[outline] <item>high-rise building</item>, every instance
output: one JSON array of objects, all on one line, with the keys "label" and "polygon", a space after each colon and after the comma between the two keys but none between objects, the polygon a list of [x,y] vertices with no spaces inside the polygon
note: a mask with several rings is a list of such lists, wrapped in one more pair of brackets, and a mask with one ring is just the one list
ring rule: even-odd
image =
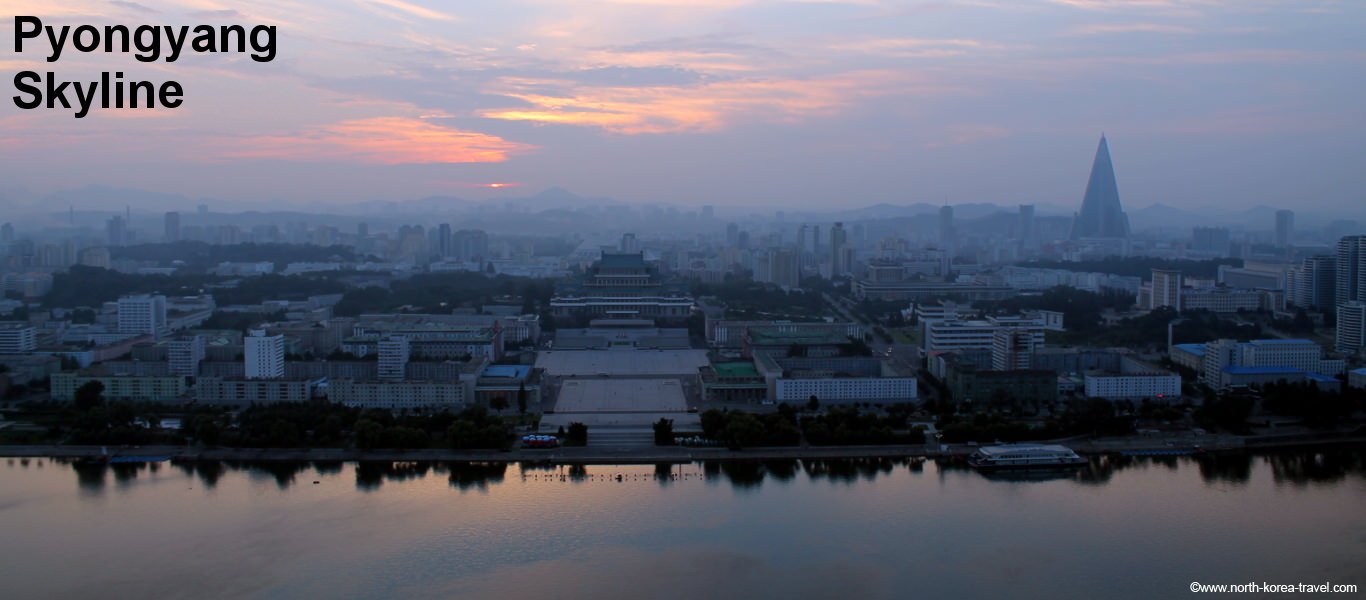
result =
[{"label": "high-rise building", "polygon": [[619,250],[624,253],[636,253],[640,252],[640,245],[634,233],[624,233],[619,246]]},{"label": "high-rise building", "polygon": [[726,242],[728,246],[736,246],[738,242],[739,232],[739,226],[735,223],[728,223],[726,230]]},{"label": "high-rise building", "polygon": [[1031,368],[1032,357],[1035,351],[1043,347],[1043,338],[1036,330],[1024,328],[1002,328],[992,332],[992,370],[999,371],[1026,370]]},{"label": "high-rise building", "polygon": [[203,336],[195,335],[170,341],[167,345],[167,359],[170,375],[197,376],[200,362],[205,358],[206,343]]},{"label": "high-rise building", "polygon": [[388,336],[378,341],[378,378],[388,380],[400,380],[405,378],[407,366],[410,358],[411,346],[408,338],[403,336]]},{"label": "high-rise building", "polygon": [[1339,306],[1351,301],[1366,301],[1366,235],[1354,235],[1341,238],[1337,243],[1336,256],[1335,304]]},{"label": "high-rise building", "polygon": [[769,270],[772,283],[788,289],[794,289],[800,287],[800,257],[799,252],[785,248],[771,251],[769,255]]},{"label": "high-rise building", "polygon": [[141,294],[121,297],[117,302],[117,328],[120,333],[160,336],[165,333],[167,322],[166,300],[164,296],[158,295]]},{"label": "high-rise building", "polygon": [[1180,311],[1181,305],[1182,271],[1159,269],[1152,269],[1151,295],[1152,294],[1150,309],[1168,307]]},{"label": "high-rise building", "polygon": [[1316,310],[1330,310],[1334,308],[1336,297],[1336,257],[1325,255],[1305,257],[1300,266],[1294,268],[1287,276],[1288,282],[1287,299],[1297,307]]},{"label": "high-rise building", "polygon": [[1275,243],[1277,247],[1289,247],[1293,242],[1295,213],[1290,210],[1282,209],[1275,212]]},{"label": "high-rise building", "polygon": [[1074,240],[1090,238],[1116,238],[1127,239],[1130,233],[1129,222],[1120,202],[1114,170],[1108,147],[1107,139],[1102,135],[1094,160],[1080,211],[1075,217],[1070,237]]},{"label": "high-rise building", "polygon": [[1193,238],[1192,249],[1201,253],[1216,255],[1222,257],[1228,255],[1231,247],[1231,235],[1229,229],[1221,227],[1195,227],[1193,231]]},{"label": "high-rise building", "polygon": [[831,269],[832,277],[842,276],[848,273],[849,269],[849,265],[845,262],[847,257],[845,251],[847,240],[846,233],[842,222],[835,222],[830,231]]},{"label": "high-rise building", "polygon": [[128,237],[127,224],[123,216],[118,215],[114,215],[106,222],[106,232],[109,246],[122,246],[128,244]]},{"label": "high-rise building", "polygon": [[704,205],[701,210],[701,215],[703,219],[710,220],[714,218],[714,205]]},{"label": "high-rise building", "polygon": [[285,364],[285,347],[283,335],[269,335],[263,330],[252,330],[244,339],[244,358],[245,376],[249,379],[276,379],[284,376]]},{"label": "high-rise building", "polygon": [[955,241],[954,214],[954,210],[952,206],[946,205],[939,210],[938,225],[938,241],[940,246],[947,250],[953,248]]},{"label": "high-rise building", "polygon": [[489,243],[487,233],[482,230],[461,230],[452,234],[452,246],[455,257],[462,262],[479,262],[486,261],[489,257]]},{"label": "high-rise building", "polygon": [[1024,248],[1029,249],[1035,247],[1038,243],[1038,236],[1035,221],[1035,206],[1021,204],[1019,210],[1017,228],[1017,236]]},{"label": "high-rise building", "polygon": [[435,229],[436,239],[436,244],[435,251],[440,257],[445,258],[453,256],[453,245],[452,228],[449,223],[442,223]]},{"label": "high-rise building", "polygon": [[802,224],[797,228],[796,241],[796,246],[799,251],[806,251],[808,248],[808,237],[810,234],[810,227],[806,224]]},{"label": "high-rise building", "polygon": [[172,211],[164,214],[164,231],[163,238],[165,242],[178,242],[181,238],[180,213]]},{"label": "high-rise building", "polygon": [[1335,349],[1339,353],[1350,355],[1360,354],[1366,347],[1366,302],[1360,301],[1351,301],[1337,306],[1337,315]]},{"label": "high-rise building", "polygon": [[0,226],[0,243],[7,244],[13,243],[15,240],[15,229],[12,223],[7,222]]}]

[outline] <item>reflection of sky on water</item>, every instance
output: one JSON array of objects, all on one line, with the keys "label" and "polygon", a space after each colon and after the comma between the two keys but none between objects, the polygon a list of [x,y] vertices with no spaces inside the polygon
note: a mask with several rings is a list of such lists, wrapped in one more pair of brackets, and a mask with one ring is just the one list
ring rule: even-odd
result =
[{"label": "reflection of sky on water", "polygon": [[429,463],[133,465],[79,468],[50,460],[0,462],[0,530],[6,533],[6,558],[0,561],[0,596],[363,598],[396,595],[416,597],[752,597],[756,598],[903,597],[910,588],[931,596],[1160,597],[1175,595],[1191,582],[1326,581],[1366,583],[1366,472],[1361,451],[1177,459],[1098,459],[1078,473],[1013,481],[991,480],[967,469],[907,461],[786,461],[647,466],[450,465]]}]

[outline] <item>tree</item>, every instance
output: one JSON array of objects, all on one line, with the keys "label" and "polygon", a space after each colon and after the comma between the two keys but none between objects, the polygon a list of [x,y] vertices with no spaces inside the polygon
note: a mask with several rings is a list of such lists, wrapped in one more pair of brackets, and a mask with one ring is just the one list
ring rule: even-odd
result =
[{"label": "tree", "polygon": [[668,446],[674,444],[673,423],[670,419],[662,418],[653,424],[655,444],[659,446]]},{"label": "tree", "polygon": [[763,424],[752,415],[745,413],[738,413],[731,416],[726,426],[724,435],[729,447],[733,449],[740,449],[756,445],[763,439],[765,432]]},{"label": "tree", "polygon": [[517,394],[517,405],[519,414],[525,415],[528,409],[527,391],[524,382],[519,383],[519,388]]},{"label": "tree", "polygon": [[357,420],[353,429],[357,447],[368,450],[378,447],[384,430],[384,426],[377,422],[367,418]]},{"label": "tree", "polygon": [[806,405],[807,410],[811,412],[815,412],[819,410],[820,404],[819,400],[817,396],[813,394],[810,397]]},{"label": "tree", "polygon": [[588,428],[585,424],[578,422],[572,422],[569,426],[567,436],[567,444],[582,446],[587,444],[588,438]]},{"label": "tree", "polygon": [[509,407],[509,403],[506,397],[500,395],[490,399],[490,408],[491,408],[500,413]]},{"label": "tree", "polygon": [[709,409],[701,414],[700,418],[703,434],[706,438],[713,439],[719,439],[727,422],[727,416],[725,412],[717,409]]},{"label": "tree", "polygon": [[75,392],[74,401],[76,408],[81,411],[87,411],[98,406],[102,405],[104,401],[103,397],[104,385],[97,380],[92,380],[80,386]]}]

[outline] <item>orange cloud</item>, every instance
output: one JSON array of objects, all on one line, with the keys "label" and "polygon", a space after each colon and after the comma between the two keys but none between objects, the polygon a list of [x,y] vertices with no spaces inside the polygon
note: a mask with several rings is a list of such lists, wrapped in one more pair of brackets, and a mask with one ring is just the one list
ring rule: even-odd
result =
[{"label": "orange cloud", "polygon": [[225,155],[231,158],[267,158],[308,161],[346,161],[376,164],[491,163],[507,161],[511,154],[532,149],[533,146],[509,141],[493,135],[438,126],[423,120],[401,117],[377,117],[344,121],[295,134],[251,137],[234,145],[238,148]]},{"label": "orange cloud", "polygon": [[[575,87],[570,82],[549,80],[503,79],[496,93],[523,101],[529,107],[487,110],[480,114],[487,118],[598,127],[617,133],[632,134],[716,131],[742,117],[765,122],[791,122],[807,117],[834,114],[860,97],[900,93],[918,93],[947,90],[917,83],[902,72],[880,71],[862,71],[819,79],[751,80],[718,82],[694,86],[620,87]],[[567,92],[540,91],[558,86],[569,87]]]}]

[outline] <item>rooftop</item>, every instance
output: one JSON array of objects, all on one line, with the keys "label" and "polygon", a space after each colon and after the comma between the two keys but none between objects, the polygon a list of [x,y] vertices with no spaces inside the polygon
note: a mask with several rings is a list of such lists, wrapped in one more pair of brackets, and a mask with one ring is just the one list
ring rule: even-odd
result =
[{"label": "rooftop", "polygon": [[757,370],[752,362],[727,362],[725,363],[714,363],[712,366],[717,375],[721,377],[756,377],[759,375]]},{"label": "rooftop", "polygon": [[490,377],[516,379],[522,379],[527,377],[531,370],[531,366],[521,365],[498,365],[496,364],[487,366],[482,375],[484,377]]},{"label": "rooftop", "polygon": [[1247,343],[1253,345],[1302,345],[1306,344],[1317,345],[1313,341],[1306,339],[1261,339],[1259,340],[1253,340]]}]

